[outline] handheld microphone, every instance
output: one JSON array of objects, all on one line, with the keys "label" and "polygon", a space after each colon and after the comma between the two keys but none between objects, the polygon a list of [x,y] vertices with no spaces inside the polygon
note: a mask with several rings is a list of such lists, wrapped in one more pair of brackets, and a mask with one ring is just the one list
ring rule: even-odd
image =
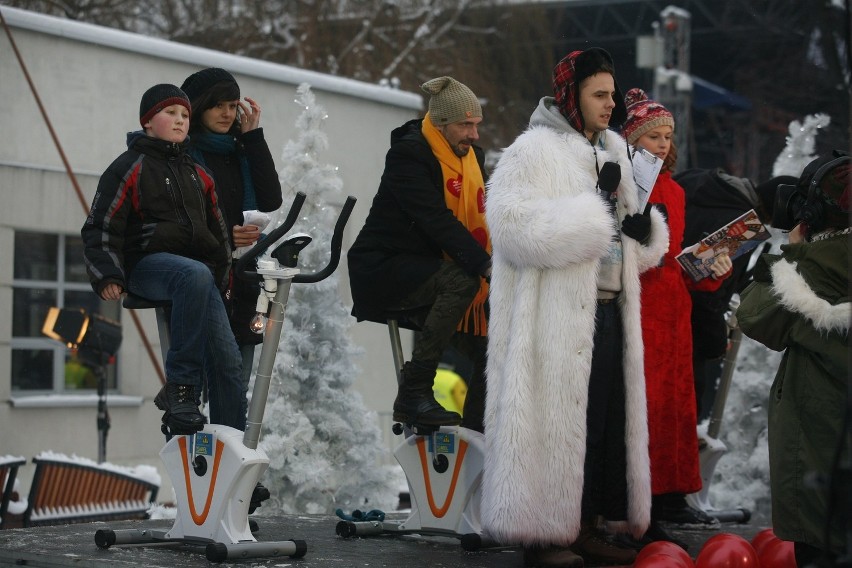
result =
[{"label": "handheld microphone", "polygon": [[600,169],[598,176],[598,181],[597,186],[603,197],[607,200],[611,199],[611,195],[617,188],[621,179],[621,172],[619,164],[615,162],[605,162]]}]

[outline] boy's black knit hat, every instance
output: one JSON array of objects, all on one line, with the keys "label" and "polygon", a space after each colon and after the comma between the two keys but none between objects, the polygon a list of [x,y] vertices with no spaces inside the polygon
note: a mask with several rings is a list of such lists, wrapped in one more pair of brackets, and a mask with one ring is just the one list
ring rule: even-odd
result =
[{"label": "boy's black knit hat", "polygon": [[[226,70],[219,68],[207,68],[188,76],[181,86],[181,88],[192,101],[196,101],[202,94],[215,85],[222,82],[232,82],[236,84],[235,78]],[[237,98],[240,98],[238,93]]]},{"label": "boy's black knit hat", "polygon": [[176,104],[182,105],[191,113],[191,106],[190,101],[186,94],[176,86],[171,84],[159,84],[150,88],[143,94],[140,105],[140,123],[144,129],[146,123],[156,114],[166,107]]}]

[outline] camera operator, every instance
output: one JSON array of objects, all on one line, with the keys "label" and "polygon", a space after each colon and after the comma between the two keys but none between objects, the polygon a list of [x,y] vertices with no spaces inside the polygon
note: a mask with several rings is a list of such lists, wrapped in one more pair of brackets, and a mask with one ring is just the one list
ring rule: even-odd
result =
[{"label": "camera operator", "polygon": [[780,539],[794,541],[797,566],[833,566],[845,547],[845,529],[849,509],[840,492],[849,490],[840,477],[837,464],[849,464],[850,450],[844,427],[848,420],[850,302],[849,297],[849,242],[850,156],[834,156],[817,159],[805,168],[796,186],[780,186],[772,226],[789,231],[789,244],[781,246],[782,255],[763,255],[754,271],[754,282],[744,290],[737,316],[742,332],[772,349],[785,352],[770,391],[768,429],[773,529]]}]

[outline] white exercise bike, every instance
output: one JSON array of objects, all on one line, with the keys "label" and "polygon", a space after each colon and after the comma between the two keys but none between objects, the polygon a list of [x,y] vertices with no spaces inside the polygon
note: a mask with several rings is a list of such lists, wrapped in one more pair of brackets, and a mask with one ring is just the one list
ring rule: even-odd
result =
[{"label": "white exercise bike", "polygon": [[[464,549],[470,551],[497,545],[482,536],[480,517],[481,486],[485,452],[485,440],[482,433],[459,426],[436,426],[394,423],[393,433],[404,437],[403,441],[395,448],[394,455],[406,475],[411,501],[411,512],[405,521],[339,521],[336,526],[336,534],[344,538],[384,534],[403,535],[416,534],[442,536],[459,538]],[[398,313],[387,318],[393,357],[399,383],[404,359],[399,332]]]},{"label": "white exercise bike", "polygon": [[[268,308],[268,320],[250,404],[245,432],[224,425],[208,424],[194,435],[175,435],[167,442],[160,454],[175,491],[177,516],[170,530],[139,529],[97,530],[94,540],[99,548],[124,545],[165,544],[204,546],[207,560],[215,562],[238,559],[284,556],[299,558],[306,554],[307,544],[301,540],[258,542],[252,535],[247,518],[252,492],[269,464],[269,458],[258,446],[264,413],[291,284],[319,282],[333,273],[339,262],[344,227],[357,200],[348,196],[337,221],[331,241],[331,257],[327,266],[314,274],[302,275],[296,267],[299,252],[312,240],[305,234],[292,235],[275,248],[269,260],[261,260],[256,271],[253,267],[259,256],[292,228],[305,199],[305,193],[298,192],[283,224],[261,240],[240,259],[235,268],[238,277],[263,282],[258,311],[263,313]],[[137,303],[136,307],[154,307]],[[158,313],[158,320],[162,321],[162,313]]]}]

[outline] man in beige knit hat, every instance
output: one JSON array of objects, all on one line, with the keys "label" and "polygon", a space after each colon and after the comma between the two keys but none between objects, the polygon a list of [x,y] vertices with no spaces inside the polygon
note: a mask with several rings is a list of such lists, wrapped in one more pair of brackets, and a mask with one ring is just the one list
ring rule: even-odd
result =
[{"label": "man in beige knit hat", "polygon": [[[423,83],[422,89],[430,95],[426,117],[413,120],[393,130],[384,172],[366,221],[347,256],[354,305],[352,313],[356,318],[384,323],[392,312],[400,321],[400,325],[420,331],[411,358],[402,368],[398,394],[393,407],[393,419],[407,425],[432,427],[458,424],[481,432],[484,408],[484,376],[487,326],[486,303],[491,266],[491,245],[484,212],[484,152],[476,145],[482,114],[481,104],[470,88],[450,77],[439,77]],[[435,400],[432,388],[437,365],[445,350],[452,345],[474,364],[462,417],[441,407]]]}]

